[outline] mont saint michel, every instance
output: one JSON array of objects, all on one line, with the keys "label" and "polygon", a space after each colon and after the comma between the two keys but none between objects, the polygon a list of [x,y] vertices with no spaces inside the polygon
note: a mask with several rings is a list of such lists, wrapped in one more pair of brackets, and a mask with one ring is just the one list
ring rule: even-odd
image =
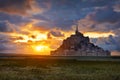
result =
[{"label": "mont saint michel", "polygon": [[110,56],[110,52],[101,48],[102,47],[99,47],[90,42],[90,41],[89,37],[85,37],[82,33],[78,31],[78,26],[76,26],[75,34],[73,35],[72,35],[66,39],[64,40],[63,41],[62,45],[60,47],[53,51],[51,51],[51,55],[56,56]]}]

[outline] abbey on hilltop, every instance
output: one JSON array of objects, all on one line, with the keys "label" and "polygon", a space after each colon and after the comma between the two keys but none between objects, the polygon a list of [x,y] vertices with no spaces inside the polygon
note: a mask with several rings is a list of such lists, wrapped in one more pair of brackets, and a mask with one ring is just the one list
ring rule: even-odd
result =
[{"label": "abbey on hilltop", "polygon": [[80,32],[78,30],[78,26],[76,26],[75,34],[73,35],[72,35],[66,39],[64,40],[63,41],[62,45],[57,49],[55,51],[51,51],[51,55],[56,56],[110,56],[110,52],[108,51],[106,51],[90,42],[89,37],[84,37],[84,35]]}]

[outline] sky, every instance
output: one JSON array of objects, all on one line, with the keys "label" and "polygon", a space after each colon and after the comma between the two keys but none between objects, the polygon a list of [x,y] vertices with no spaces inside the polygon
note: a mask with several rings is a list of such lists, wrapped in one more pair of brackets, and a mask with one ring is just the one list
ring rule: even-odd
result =
[{"label": "sky", "polygon": [[35,54],[46,55],[47,53],[48,55],[51,50],[54,50],[59,47],[62,43],[62,40],[68,37],[72,34],[74,33],[75,27],[77,24],[79,27],[79,31],[83,33],[85,36],[89,36],[92,43],[101,47],[106,50],[112,51],[112,55],[120,55],[120,0],[0,0],[0,53],[16,53]]}]

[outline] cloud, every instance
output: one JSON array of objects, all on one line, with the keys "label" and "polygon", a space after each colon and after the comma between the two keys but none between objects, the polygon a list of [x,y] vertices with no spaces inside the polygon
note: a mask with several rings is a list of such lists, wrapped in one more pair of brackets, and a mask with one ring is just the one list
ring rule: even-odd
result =
[{"label": "cloud", "polygon": [[97,9],[95,12],[91,13],[88,15],[86,16],[90,18],[88,19],[91,20],[95,21],[99,23],[105,23],[106,22],[111,23],[115,23],[119,21],[120,19],[120,13],[115,11],[114,10],[114,9],[108,6],[109,7],[105,7],[101,9]]},{"label": "cloud", "polygon": [[116,56],[120,56],[120,52],[118,51],[112,51],[112,55]]},{"label": "cloud", "polygon": [[[9,43],[0,43],[1,45],[0,45],[0,51],[1,53],[12,53],[13,54],[13,53],[19,53],[20,52],[20,53],[24,53],[25,54],[28,50],[31,50],[31,47],[28,44],[23,44],[21,43],[21,44],[15,44],[15,43],[11,43],[10,41]],[[21,50],[24,50],[21,52]],[[26,48],[28,48],[26,49]],[[27,49],[29,49],[27,50]],[[30,51],[29,52],[30,52]]]},{"label": "cloud", "polygon": [[12,14],[23,15],[27,15],[28,13],[35,12],[39,12],[43,10],[41,8],[40,10],[37,6],[36,2],[33,0],[11,0],[13,1],[9,0],[0,0],[0,11],[3,12],[9,13]]},{"label": "cloud", "polygon": [[3,43],[7,43],[11,42],[11,38],[9,34],[1,33],[0,34],[0,44]]},{"label": "cloud", "polygon": [[114,8],[114,11],[119,12],[120,12],[120,4],[116,4],[113,8]]},{"label": "cloud", "polygon": [[0,46],[0,51],[7,49],[6,48],[2,43]]},{"label": "cloud", "polygon": [[1,33],[0,34],[0,51],[13,50],[17,49],[17,45],[14,43],[13,42],[15,38],[10,35],[10,33],[3,32]]},{"label": "cloud", "polygon": [[120,44],[118,44],[120,41],[120,36],[114,37],[110,35],[109,37],[104,38],[100,37],[102,38],[91,39],[91,43],[92,42],[106,50],[115,51],[119,51],[120,53]]},{"label": "cloud", "polygon": [[100,37],[102,38],[95,38],[97,39],[93,38],[95,39],[92,38],[90,39],[92,43],[93,43],[103,48],[103,49],[111,51],[111,55],[115,55],[116,56],[120,55],[120,44],[118,44],[120,41],[120,37],[116,37],[110,36],[107,38],[108,37],[104,38]]},{"label": "cloud", "polygon": [[[115,32],[113,33],[118,32],[119,28],[120,29],[119,25],[120,27],[120,13],[118,12],[116,12],[112,9],[114,8],[106,7],[102,7],[104,8],[96,9],[96,10],[92,12],[87,14],[85,18],[81,19],[78,21],[79,29],[84,32]],[[117,35],[119,34],[115,34]]]},{"label": "cloud", "polygon": [[35,26],[31,29],[36,30],[40,32],[44,32],[42,33],[47,32],[51,29],[49,27],[43,26]]},{"label": "cloud", "polygon": [[10,23],[7,21],[0,21],[0,32],[14,32],[15,30],[14,25]]},{"label": "cloud", "polygon": [[62,32],[55,31],[51,31],[50,34],[56,37],[64,37],[64,34],[60,33]]},{"label": "cloud", "polygon": [[[71,9],[76,9],[77,7],[82,8],[86,8],[95,7],[99,7],[108,5],[112,5],[113,3],[118,2],[114,0],[108,1],[110,0],[96,0],[98,1],[94,0],[78,0],[80,1],[76,0],[72,1],[74,0],[62,0],[58,1],[54,0],[49,1],[51,2],[53,8],[54,7],[56,9],[58,9],[54,6],[59,6],[58,10],[60,8],[64,9],[73,8]],[[49,2],[48,0],[47,2]],[[66,6],[66,7],[65,8],[65,6]]]},{"label": "cloud", "polygon": [[51,8],[43,14],[41,14],[52,22],[50,23],[54,23],[53,24],[52,26],[56,26],[64,30],[69,30],[71,25],[72,25],[75,23],[73,22],[82,18],[84,18],[85,15],[92,11],[94,11],[92,10],[96,7],[103,7],[107,5],[109,5],[109,6],[115,3],[117,1],[111,0],[112,1],[106,0],[96,0],[98,1],[94,0],[73,0],[75,1],[71,0],[50,0],[40,1],[38,0],[38,2],[40,5],[44,5],[41,3],[44,3],[51,4]]}]

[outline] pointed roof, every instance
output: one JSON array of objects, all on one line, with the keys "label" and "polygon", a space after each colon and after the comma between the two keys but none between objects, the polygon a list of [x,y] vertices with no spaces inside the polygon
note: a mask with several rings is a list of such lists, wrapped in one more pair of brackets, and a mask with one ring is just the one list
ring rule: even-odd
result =
[{"label": "pointed roof", "polygon": [[75,34],[79,33],[78,26],[77,24],[76,27]]},{"label": "pointed roof", "polygon": [[79,33],[78,25],[76,25],[75,35],[79,36],[83,36],[83,35],[80,31]]}]

